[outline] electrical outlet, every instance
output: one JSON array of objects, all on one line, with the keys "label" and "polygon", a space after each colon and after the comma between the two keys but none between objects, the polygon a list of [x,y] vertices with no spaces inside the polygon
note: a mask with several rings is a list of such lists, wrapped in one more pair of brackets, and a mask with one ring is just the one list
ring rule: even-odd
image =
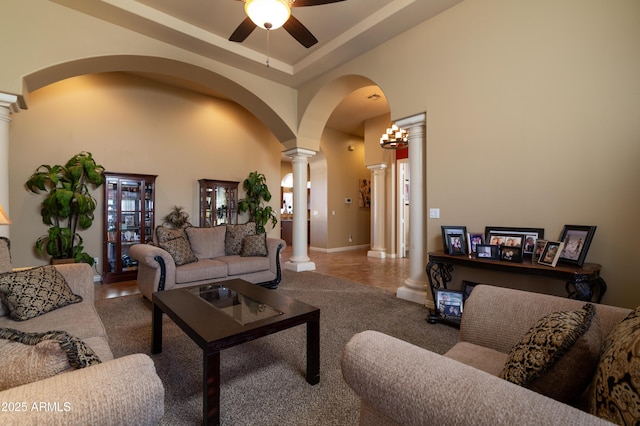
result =
[{"label": "electrical outlet", "polygon": [[94,265],[99,265],[99,259],[98,257],[94,257]]},{"label": "electrical outlet", "polygon": [[353,234],[349,234],[348,239],[349,242],[353,242],[352,235]]}]

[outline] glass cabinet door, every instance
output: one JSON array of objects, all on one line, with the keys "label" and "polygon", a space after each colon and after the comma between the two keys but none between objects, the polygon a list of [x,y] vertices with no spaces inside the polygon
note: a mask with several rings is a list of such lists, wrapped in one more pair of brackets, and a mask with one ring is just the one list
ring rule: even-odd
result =
[{"label": "glass cabinet door", "polygon": [[237,224],[237,195],[239,182],[229,181],[222,181],[207,179],[200,179],[200,227],[210,227],[225,224]]},{"label": "glass cabinet door", "polygon": [[135,244],[146,243],[152,241],[154,222],[154,188],[155,176],[139,175],[124,175],[105,173],[106,181],[105,204],[106,208],[105,217],[105,249],[103,266],[104,270],[103,279],[104,283],[131,279],[135,279],[137,268],[137,261],[130,257],[128,249]]}]

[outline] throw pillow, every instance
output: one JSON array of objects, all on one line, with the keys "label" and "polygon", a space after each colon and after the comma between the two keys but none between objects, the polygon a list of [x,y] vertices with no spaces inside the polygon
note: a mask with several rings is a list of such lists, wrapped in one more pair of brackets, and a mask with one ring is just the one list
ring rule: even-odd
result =
[{"label": "throw pillow", "polygon": [[617,424],[638,424],[640,420],[640,306],[635,311],[629,314],[626,319],[617,325],[604,340],[600,360],[593,378],[590,399],[590,413]]},{"label": "throw pillow", "polygon": [[193,252],[190,247],[189,243],[185,237],[180,237],[164,242],[160,242],[159,246],[170,254],[174,260],[176,266],[179,266],[199,261]]},{"label": "throw pillow", "polygon": [[241,247],[240,256],[246,257],[253,256],[259,256],[266,257],[268,253],[266,242],[266,233],[260,233],[262,234],[250,235],[243,238]]},{"label": "throw pillow", "polygon": [[158,226],[156,229],[156,236],[158,243],[162,243],[178,238],[185,237],[185,233],[184,229],[175,229],[169,228],[162,226]]},{"label": "throw pillow", "polygon": [[0,377],[0,390],[4,390],[50,377],[72,368],[81,368],[99,363],[99,359],[95,353],[79,339],[61,331],[51,331],[43,333],[26,333],[8,328],[0,329],[0,369],[3,373]]},{"label": "throw pillow", "polygon": [[16,321],[23,321],[71,304],[81,302],[82,297],[73,293],[63,277],[54,266],[49,265],[20,271],[7,273],[0,275],[0,292],[10,312],[10,318]]},{"label": "throw pillow", "polygon": [[501,374],[502,378],[562,402],[568,402],[577,398],[588,385],[598,361],[601,344],[600,322],[596,315],[594,306],[588,302],[582,309],[552,313],[540,319],[510,351],[506,364]]},{"label": "throw pillow", "polygon": [[188,237],[191,249],[198,259],[210,259],[225,256],[225,240],[226,230],[224,226],[215,226],[217,227],[204,228],[190,227],[185,230]]},{"label": "throw pillow", "polygon": [[256,235],[256,226],[255,222],[249,222],[249,223],[237,225],[226,225],[225,246],[225,251],[226,255],[239,255],[242,247],[242,240],[248,235]]}]

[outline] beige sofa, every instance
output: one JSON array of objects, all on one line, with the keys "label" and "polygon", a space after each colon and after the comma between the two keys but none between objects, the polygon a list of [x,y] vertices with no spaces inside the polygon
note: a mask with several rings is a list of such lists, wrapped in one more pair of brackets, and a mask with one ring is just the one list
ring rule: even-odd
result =
[{"label": "beige sofa", "polygon": [[[111,425],[131,424],[144,425],[158,424],[164,413],[164,388],[150,357],[144,354],[136,354],[114,359],[108,343],[106,332],[94,305],[94,293],[93,272],[88,264],[69,264],[56,266],[75,295],[81,295],[84,301],[65,306],[25,321],[15,321],[7,316],[7,307],[3,307],[0,318],[0,328],[11,328],[26,332],[45,332],[55,330],[62,330],[80,339],[92,349],[102,362],[85,368],[68,370],[49,378],[0,391],[0,424],[7,425],[45,424],[50,425],[86,425],[90,424]],[[11,271],[7,256],[0,247],[0,272]],[[9,243],[6,239],[1,239],[0,245]]]},{"label": "beige sofa", "polygon": [[[606,421],[574,407],[498,377],[512,348],[538,320],[550,313],[581,308],[584,302],[546,295],[484,285],[475,287],[465,305],[461,326],[459,342],[443,356],[375,331],[365,331],[354,336],[345,347],[341,362],[344,380],[361,398],[360,425],[421,425],[425,424],[450,425],[580,425],[611,424]],[[632,310],[595,304],[602,338],[602,347],[597,347],[595,353],[595,370],[587,370],[587,379],[596,382],[594,378],[604,368],[603,364],[613,346],[604,342],[606,338],[632,334],[620,327],[630,320],[620,323]],[[588,386],[573,404],[587,409],[593,388]],[[636,334],[629,343],[631,348],[640,340]],[[425,322],[425,327],[442,327],[446,325],[430,325]]]},{"label": "beige sofa", "polygon": [[[190,262],[178,265],[168,246],[166,250],[162,248],[162,241],[157,241],[152,244],[138,244],[131,247],[129,253],[138,263],[137,285],[144,296],[150,300],[153,292],[172,289],[176,287],[187,286],[239,278],[269,288],[276,288],[281,280],[280,252],[286,245],[283,239],[267,238],[265,234],[255,235],[255,223],[251,235],[240,234],[235,240],[235,249],[231,248],[234,239],[230,237],[230,229],[241,230],[244,225],[221,226],[206,228],[189,227],[184,230],[189,252],[188,256],[196,256]],[[264,237],[266,251],[263,255],[243,255],[242,250],[244,237],[255,238]]]}]

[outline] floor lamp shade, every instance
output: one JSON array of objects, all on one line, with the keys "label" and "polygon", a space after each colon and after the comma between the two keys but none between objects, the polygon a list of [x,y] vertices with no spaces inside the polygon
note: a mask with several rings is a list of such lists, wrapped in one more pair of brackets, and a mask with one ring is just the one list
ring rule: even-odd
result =
[{"label": "floor lamp shade", "polygon": [[1,205],[0,206],[0,225],[7,225],[11,224],[11,222],[8,216]]}]

